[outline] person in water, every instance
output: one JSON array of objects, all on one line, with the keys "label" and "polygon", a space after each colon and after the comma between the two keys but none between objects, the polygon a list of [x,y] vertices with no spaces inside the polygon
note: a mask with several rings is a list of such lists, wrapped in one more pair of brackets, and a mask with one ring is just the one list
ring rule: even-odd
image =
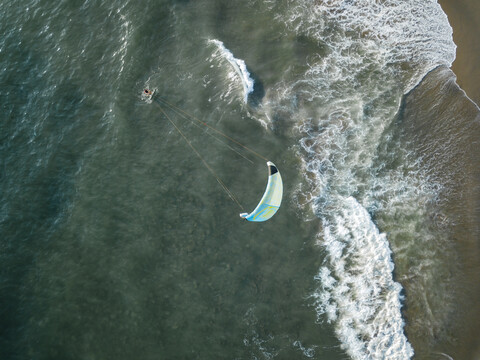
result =
[{"label": "person in water", "polygon": [[144,89],[144,94],[148,96],[151,96],[153,94],[151,90],[147,89]]}]

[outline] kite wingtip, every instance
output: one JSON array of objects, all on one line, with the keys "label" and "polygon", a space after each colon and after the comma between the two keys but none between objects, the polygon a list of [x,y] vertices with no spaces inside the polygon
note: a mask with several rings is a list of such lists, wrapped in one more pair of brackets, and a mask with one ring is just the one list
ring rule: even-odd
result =
[{"label": "kite wingtip", "polygon": [[278,170],[275,164],[274,165],[271,161],[267,161],[267,165],[269,172],[269,176],[274,175],[272,174],[278,173]]}]

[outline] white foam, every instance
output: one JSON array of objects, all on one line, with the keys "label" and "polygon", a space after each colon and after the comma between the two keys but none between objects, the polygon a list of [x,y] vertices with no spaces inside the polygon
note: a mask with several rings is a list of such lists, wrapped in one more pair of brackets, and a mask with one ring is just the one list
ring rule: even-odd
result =
[{"label": "white foam", "polygon": [[207,41],[213,44],[217,47],[220,56],[226,60],[230,63],[242,84],[244,97],[244,102],[247,103],[249,94],[253,92],[254,86],[254,80],[252,79],[244,61],[245,60],[238,59],[234,57],[231,51],[224,46],[223,42],[215,39]]},{"label": "white foam", "polygon": [[[384,200],[395,198],[396,204],[407,203],[414,206],[416,199],[435,195],[428,176],[415,169],[415,164],[407,165],[408,170],[377,177],[382,165],[376,163],[379,144],[389,136],[387,131],[397,111],[402,96],[420,81],[426,73],[439,65],[450,65],[455,57],[455,45],[452,39],[452,30],[438,3],[434,0],[419,1],[413,0],[358,1],[326,0],[313,3],[309,0],[292,1],[286,17],[278,15],[277,20],[286,24],[287,31],[308,37],[318,42],[327,50],[316,58],[310,57],[309,67],[302,79],[286,71],[284,80],[275,88],[269,89],[266,101],[273,112],[280,108],[285,113],[285,104],[291,104],[293,97],[300,106],[290,107],[290,115],[296,122],[296,129],[301,136],[299,152],[310,193],[302,195],[322,222],[322,230],[317,241],[326,250],[327,260],[315,278],[320,285],[314,295],[319,320],[325,319],[334,324],[336,333],[345,351],[354,359],[410,359],[413,355],[413,350],[403,331],[404,325],[401,315],[401,286],[393,280],[393,264],[388,239],[378,229],[367,210],[379,210],[390,205]],[[272,2],[270,6],[274,9],[277,5]]]},{"label": "white foam", "polygon": [[[445,14],[436,0],[427,0],[420,3],[414,0],[387,0],[382,2],[369,0],[352,1],[328,0],[318,2],[314,5],[308,0],[298,0],[290,9],[288,26],[297,33],[305,33],[328,46],[330,52],[322,61],[311,68],[312,74],[324,74],[325,86],[318,84],[323,89],[329,89],[334,81],[349,82],[353,87],[358,81],[357,76],[364,70],[368,70],[372,62],[382,65],[387,74],[396,75],[396,81],[404,82],[403,87],[406,92],[419,82],[427,72],[439,65],[451,65],[455,58],[455,45],[452,38],[453,31]],[[412,67],[408,72],[408,78],[404,78],[402,72],[395,68],[407,62]],[[396,71],[390,73],[389,68]]]},{"label": "white foam", "polygon": [[335,323],[335,330],[346,352],[354,359],[409,359],[414,353],[403,332],[404,323],[399,310],[401,306],[400,285],[393,280],[392,273],[394,265],[391,259],[391,252],[384,234],[380,233],[367,212],[353,197],[338,199],[338,211],[334,216],[323,219],[324,231],[318,243],[327,250],[328,263],[320,269],[316,278],[320,286],[313,295],[319,316],[325,315],[329,322]]},{"label": "white foam", "polygon": [[314,358],[315,356],[315,347],[306,348],[300,341],[297,340],[293,342],[293,346],[299,349],[302,353],[302,355],[306,357],[307,358]]}]

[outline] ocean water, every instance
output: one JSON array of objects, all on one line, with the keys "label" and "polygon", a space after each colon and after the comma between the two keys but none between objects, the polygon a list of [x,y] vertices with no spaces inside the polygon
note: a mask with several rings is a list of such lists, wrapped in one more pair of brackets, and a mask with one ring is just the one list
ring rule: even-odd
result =
[{"label": "ocean water", "polygon": [[[479,288],[479,161],[474,150],[480,134],[479,110],[458,87],[449,68],[456,55],[450,25],[436,0],[406,0],[164,1],[31,1],[0,3],[0,76],[0,189],[0,359],[473,359],[478,348]],[[285,182],[282,207],[270,221],[260,224],[241,221],[238,212],[253,210],[264,190],[267,174],[264,157],[276,163]],[[233,202],[203,162],[207,164],[236,197]],[[256,152],[254,153],[212,131],[213,127]],[[141,96],[144,87],[156,90],[153,102]],[[201,158],[193,151],[162,111],[172,120]]]}]

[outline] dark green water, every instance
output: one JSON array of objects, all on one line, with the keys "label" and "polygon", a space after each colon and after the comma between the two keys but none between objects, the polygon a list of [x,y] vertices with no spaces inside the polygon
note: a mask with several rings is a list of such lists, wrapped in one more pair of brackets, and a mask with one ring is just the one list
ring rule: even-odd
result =
[{"label": "dark green water", "polygon": [[[69,2],[54,3],[43,1],[19,5],[3,4],[1,63],[6,67],[2,72],[2,203],[1,300],[2,318],[0,351],[2,359],[123,359],[250,358],[279,353],[287,357],[303,357],[301,346],[315,348],[317,355],[341,353],[330,329],[315,325],[315,313],[307,296],[314,289],[313,276],[321,258],[311,239],[316,229],[303,223],[288,198],[300,176],[295,171],[296,161],[285,138],[265,131],[236,104],[225,107],[210,101],[197,73],[208,69],[209,63],[194,51],[210,52],[179,24],[177,16],[188,16],[196,33],[199,21],[187,2],[139,4],[133,3]],[[286,183],[286,205],[275,221],[255,226],[238,221],[239,210],[154,106],[143,103],[139,96],[144,82],[153,72],[156,86],[183,107],[239,138],[261,152],[279,160]],[[245,206],[254,207],[265,185],[267,173],[264,162],[252,166],[190,124],[184,129],[222,179],[229,184]],[[327,339],[319,349],[318,338]],[[211,27],[222,21],[211,19]]]},{"label": "dark green water", "polygon": [[[434,330],[451,322],[451,318],[431,316],[432,311],[408,297],[410,288],[422,293],[436,291],[433,313],[453,310],[454,296],[472,297],[460,288],[454,292],[436,285],[433,270],[416,281],[409,277],[411,256],[416,267],[410,276],[418,277],[419,269],[434,262],[435,252],[417,242],[418,237],[435,239],[443,228],[435,226],[419,232],[432,216],[427,210],[450,182],[428,174],[441,171],[420,161],[425,154],[403,137],[398,113],[401,96],[435,66],[451,58],[447,23],[435,12],[426,14],[439,23],[438,37],[432,36],[421,15],[417,25],[433,40],[427,52],[413,35],[407,33],[400,49],[390,45],[402,23],[394,21],[381,42],[373,31],[377,25],[366,20],[382,9],[402,19],[416,3],[360,4],[361,12],[337,0],[313,7],[308,2],[234,1],[30,1],[0,3],[0,332],[0,359],[260,359],[409,359],[414,351],[425,358],[437,350],[455,352],[455,336],[470,336],[455,330],[445,336]],[[147,85],[163,98],[263,155],[279,167],[285,184],[282,208],[270,221],[256,225],[239,220],[239,209],[154,103],[148,103],[139,95]],[[207,131],[168,110],[169,115],[248,212],[255,208],[268,179],[266,164],[234,144],[230,145],[253,161],[247,161],[208,135]],[[256,86],[245,104],[241,80],[223,54],[209,40],[220,40],[234,57],[244,61]],[[416,327],[416,319],[438,319],[438,324]],[[407,316],[402,312],[403,294],[407,295]],[[460,252],[454,246],[446,247],[455,258]],[[445,273],[462,271],[452,265]],[[432,247],[449,242],[439,239]],[[384,148],[393,156],[381,156]],[[435,1],[427,2],[436,11]]]}]

